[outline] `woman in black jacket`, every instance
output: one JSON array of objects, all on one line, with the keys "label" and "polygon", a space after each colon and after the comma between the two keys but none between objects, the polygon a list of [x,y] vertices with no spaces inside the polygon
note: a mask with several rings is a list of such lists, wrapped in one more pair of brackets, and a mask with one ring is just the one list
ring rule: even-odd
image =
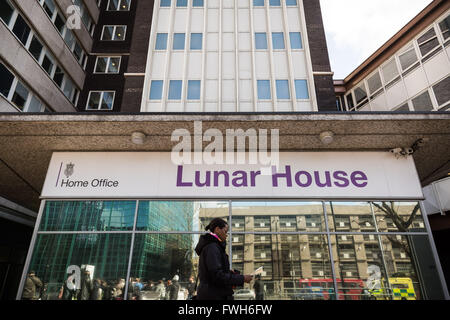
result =
[{"label": "woman in black jacket", "polygon": [[197,296],[198,300],[233,300],[233,286],[242,286],[244,282],[248,283],[252,280],[253,276],[249,275],[242,275],[230,270],[230,266],[228,256],[226,253],[226,241],[228,234],[228,224],[222,219],[215,217],[205,229],[211,233],[202,235],[195,249],[196,253],[200,256],[199,263],[199,279],[200,283],[197,292]]}]

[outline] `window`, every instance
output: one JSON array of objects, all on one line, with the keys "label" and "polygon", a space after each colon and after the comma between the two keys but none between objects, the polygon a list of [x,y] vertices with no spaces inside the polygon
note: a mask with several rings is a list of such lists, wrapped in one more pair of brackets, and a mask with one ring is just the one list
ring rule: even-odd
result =
[{"label": "window", "polygon": [[51,76],[53,71],[54,64],[53,59],[48,53],[46,53],[43,60],[42,64],[41,64],[42,66],[49,76]]},{"label": "window", "polygon": [[124,25],[119,25],[117,26],[104,26],[101,38],[101,40],[106,41],[121,41],[125,40],[126,26]]},{"label": "window", "polygon": [[272,39],[273,49],[285,49],[284,38],[284,36],[282,32],[276,32],[272,33]]},{"label": "window", "polygon": [[6,0],[0,2],[0,18],[4,21],[6,25],[9,25],[10,20],[14,11],[13,7],[10,5],[8,0]]},{"label": "window", "polygon": [[381,87],[382,89],[382,84],[380,76],[378,71],[376,71],[376,73],[369,77],[367,81],[369,89],[370,94],[372,94],[372,95],[377,92]]},{"label": "window", "polygon": [[412,103],[415,111],[432,111],[433,109],[433,105],[429,94],[427,90],[425,92],[416,97],[417,98],[412,99]]},{"label": "window", "polygon": [[0,64],[0,93],[6,98],[8,98],[10,90],[14,80],[14,76],[1,62]]},{"label": "window", "polygon": [[428,54],[439,45],[439,41],[435,32],[434,28],[432,28],[429,30],[417,40],[422,57],[426,56]]},{"label": "window", "polygon": [[257,87],[258,95],[258,99],[262,100],[266,100],[271,99],[270,81],[268,80],[257,80]]},{"label": "window", "polygon": [[202,39],[203,41],[202,33],[191,33],[190,45],[190,49],[193,50],[201,50],[202,48]]},{"label": "window", "polygon": [[168,35],[167,33],[158,33],[157,36],[156,41],[155,50],[165,50],[167,49],[167,45]]},{"label": "window", "polygon": [[121,61],[121,57],[97,57],[95,71],[95,73],[115,73],[115,74],[119,73]]},{"label": "window", "polygon": [[129,11],[130,9],[130,4],[131,0],[109,0],[107,11]]},{"label": "window", "polygon": [[290,32],[290,39],[291,49],[302,49],[302,43],[301,36],[300,32]]},{"label": "window", "polygon": [[180,80],[170,80],[169,86],[169,90],[168,99],[171,100],[181,100],[182,88],[182,81]]},{"label": "window", "polygon": [[270,7],[271,6],[281,6],[280,0],[269,0]]},{"label": "window", "polygon": [[40,57],[43,50],[43,46],[41,42],[37,39],[35,35],[34,35],[29,47],[29,51],[38,62],[40,61]]},{"label": "window", "polygon": [[179,7],[187,7],[187,0],[177,0],[176,6]]},{"label": "window", "polygon": [[53,15],[56,10],[56,6],[53,1],[54,0],[44,0],[43,5],[43,7],[45,11],[49,17],[51,20],[53,16]]},{"label": "window", "polygon": [[18,80],[15,91],[12,97],[11,102],[18,108],[22,111],[24,110],[25,104],[27,102],[29,93],[28,89],[19,81]]},{"label": "window", "polygon": [[286,6],[297,6],[297,0],[286,0]]},{"label": "window", "polygon": [[183,33],[176,33],[174,34],[173,43],[173,50],[184,50],[185,48],[185,34]]},{"label": "window", "polygon": [[27,40],[31,30],[30,28],[21,15],[18,15],[13,28],[12,31],[23,45],[26,45]]},{"label": "window", "polygon": [[64,73],[59,66],[57,66],[55,72],[53,76],[53,79],[58,86],[59,87],[61,87],[63,82],[64,77]]},{"label": "window", "polygon": [[162,98],[163,85],[163,81],[161,80],[153,80],[151,81],[150,96],[150,100],[161,100]]},{"label": "window", "polygon": [[204,5],[204,0],[193,0],[193,7],[203,7]]},{"label": "window", "polygon": [[88,110],[112,110],[115,96],[115,92],[113,91],[91,91],[89,94],[87,107],[85,108]]},{"label": "window", "polygon": [[266,33],[255,33],[255,48],[258,49],[267,49],[267,38]]},{"label": "window", "polygon": [[418,60],[414,47],[411,45],[405,52],[399,55],[399,59],[402,70],[404,71],[406,70],[411,66]]},{"label": "window", "polygon": [[354,108],[354,104],[351,92],[350,94],[346,95],[346,100],[348,109],[350,109]]},{"label": "window", "polygon": [[450,77],[448,77],[441,81],[437,84],[433,86],[433,90],[435,94],[437,100],[438,106],[442,106],[450,101],[450,89],[449,91],[450,85]]},{"label": "window", "polygon": [[200,100],[201,82],[200,80],[189,80],[188,83],[188,94],[187,99],[190,100]]},{"label": "window", "polygon": [[364,83],[362,83],[354,89],[354,93],[357,106],[367,101],[367,95]]},{"label": "window", "polygon": [[265,2],[264,4],[265,0],[253,0],[253,5],[256,6],[264,6],[265,4]]},{"label": "window", "polygon": [[288,80],[276,80],[276,84],[277,96],[278,99],[290,99],[289,82]]},{"label": "window", "polygon": [[309,99],[308,87],[307,80],[295,80],[296,98],[299,99]]},{"label": "window", "polygon": [[171,0],[161,0],[160,3],[160,7],[170,7],[171,5]]},{"label": "window", "polygon": [[386,84],[390,83],[393,80],[397,77],[399,73],[397,67],[395,59],[391,59],[391,61],[390,61],[382,67],[382,71],[385,83]]},{"label": "window", "polygon": [[439,25],[444,41],[450,38],[450,15],[443,20],[443,21],[439,23]]}]

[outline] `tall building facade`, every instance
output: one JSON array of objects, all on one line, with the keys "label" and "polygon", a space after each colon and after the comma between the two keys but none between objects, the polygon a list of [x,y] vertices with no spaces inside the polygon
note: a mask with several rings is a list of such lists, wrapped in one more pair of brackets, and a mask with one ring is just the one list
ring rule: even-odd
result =
[{"label": "tall building facade", "polygon": [[[103,299],[130,299],[130,287],[139,279],[148,283],[147,298],[156,299],[151,285],[178,276],[184,289],[190,276],[195,276],[199,260],[193,249],[209,220],[219,215],[230,222],[230,238],[227,249],[232,266],[248,274],[262,265],[267,297],[277,299],[364,299],[363,288],[370,288],[378,299],[412,298],[417,299],[449,298],[427,217],[423,213],[421,187],[448,169],[448,113],[375,114],[338,112],[367,108],[381,98],[388,112],[407,102],[410,111],[432,110],[413,107],[426,90],[435,111],[446,109],[448,70],[437,66],[448,62],[448,1],[435,0],[416,20],[428,29],[403,41],[393,64],[360,67],[353,82],[343,81],[337,88],[343,93],[337,105],[319,0],[0,0],[0,151],[0,213],[2,225],[15,224],[31,243],[12,244],[2,237],[1,298],[21,298],[27,273],[33,269],[44,282],[41,299],[60,299],[77,285],[76,277],[88,269],[93,277],[116,293]],[[280,156],[281,166],[262,173],[261,167],[199,164],[176,165],[171,155],[177,138],[202,136],[197,148],[205,147],[213,139],[205,133],[221,133],[214,142],[219,143],[230,130],[241,135],[249,152],[251,139],[269,130],[278,137]],[[392,104],[388,97],[401,95],[388,90],[408,90],[407,82],[416,90],[403,100]],[[426,268],[435,268],[439,272],[426,278]],[[24,272],[10,276],[11,264]],[[393,289],[405,286],[406,297]],[[405,79],[420,73],[422,81]],[[321,287],[320,294],[313,294],[312,288]],[[383,71],[393,76],[390,83]],[[376,287],[369,284],[375,275]]]}]

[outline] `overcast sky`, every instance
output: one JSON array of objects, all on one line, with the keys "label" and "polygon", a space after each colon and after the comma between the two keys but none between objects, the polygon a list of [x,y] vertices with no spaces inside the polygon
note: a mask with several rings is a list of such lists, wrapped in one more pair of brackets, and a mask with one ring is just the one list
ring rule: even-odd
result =
[{"label": "overcast sky", "polygon": [[433,1],[431,0],[376,0],[372,1],[364,0],[320,0],[328,46],[332,70],[335,72],[334,79],[343,79],[353,71],[372,54],[379,48],[429,4]]}]

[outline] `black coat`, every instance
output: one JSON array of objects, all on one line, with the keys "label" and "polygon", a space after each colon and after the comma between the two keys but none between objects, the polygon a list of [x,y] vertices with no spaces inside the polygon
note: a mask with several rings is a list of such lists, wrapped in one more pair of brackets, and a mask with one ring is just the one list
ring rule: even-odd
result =
[{"label": "black coat", "polygon": [[199,279],[200,283],[197,292],[197,298],[200,300],[221,300],[232,299],[233,293],[232,286],[240,286],[244,284],[244,275],[235,274],[230,271],[230,268],[228,256],[225,251],[226,243],[220,241],[210,234],[206,234],[201,236],[198,244],[195,249],[196,253],[200,256],[199,263]]}]

